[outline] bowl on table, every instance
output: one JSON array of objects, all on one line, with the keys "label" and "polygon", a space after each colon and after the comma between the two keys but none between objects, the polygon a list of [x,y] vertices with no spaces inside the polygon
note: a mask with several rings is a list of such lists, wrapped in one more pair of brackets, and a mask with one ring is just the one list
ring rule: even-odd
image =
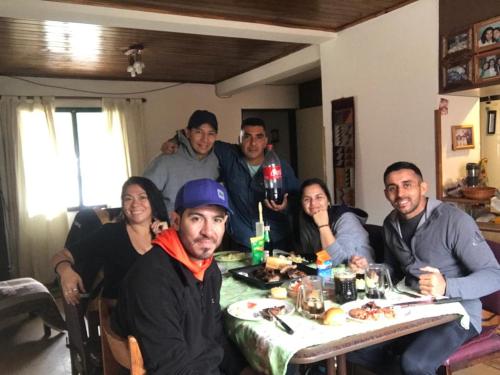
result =
[{"label": "bowl on table", "polygon": [[461,190],[466,198],[478,200],[484,200],[489,199],[493,196],[494,196],[496,192],[496,188],[494,187],[465,187]]}]

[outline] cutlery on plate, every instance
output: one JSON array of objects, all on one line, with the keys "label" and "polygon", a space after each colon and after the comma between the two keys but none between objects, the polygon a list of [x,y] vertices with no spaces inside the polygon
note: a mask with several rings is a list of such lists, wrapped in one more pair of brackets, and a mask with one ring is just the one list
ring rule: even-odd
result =
[{"label": "cutlery on plate", "polygon": [[285,331],[287,333],[291,335],[294,333],[293,329],[273,312],[271,307],[260,311],[261,316],[265,319],[271,321],[274,319],[277,323],[278,322]]},{"label": "cutlery on plate", "polygon": [[294,333],[293,329],[286,323],[274,313],[271,311],[269,311],[269,313],[282,327],[285,331],[287,333],[291,335]]},{"label": "cutlery on plate", "polygon": [[422,295],[417,293],[418,292],[405,291],[400,289],[396,286],[393,286],[392,291],[398,294],[406,295],[406,296],[419,298],[423,296]]},{"label": "cutlery on plate", "polygon": [[389,306],[395,307],[393,306],[403,307],[426,304],[441,304],[457,302],[461,302],[462,298],[458,297],[450,298],[437,298],[433,297],[431,298],[419,299],[419,300],[396,303]]}]

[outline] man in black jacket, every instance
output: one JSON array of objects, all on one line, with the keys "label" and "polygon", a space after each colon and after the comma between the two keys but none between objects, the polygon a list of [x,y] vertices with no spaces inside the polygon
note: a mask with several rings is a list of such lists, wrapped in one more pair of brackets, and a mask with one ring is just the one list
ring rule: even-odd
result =
[{"label": "man in black jacket", "polygon": [[229,209],[227,192],[223,186],[210,179],[201,179],[187,182],[177,194],[171,229],[163,232],[153,241],[155,246],[137,261],[122,284],[122,290],[115,312],[114,329],[123,336],[131,334],[138,339],[148,374],[226,374],[253,373],[248,367],[242,371],[244,362],[232,346],[228,345],[224,335],[219,301],[221,284],[221,274],[212,256],[222,239]]}]

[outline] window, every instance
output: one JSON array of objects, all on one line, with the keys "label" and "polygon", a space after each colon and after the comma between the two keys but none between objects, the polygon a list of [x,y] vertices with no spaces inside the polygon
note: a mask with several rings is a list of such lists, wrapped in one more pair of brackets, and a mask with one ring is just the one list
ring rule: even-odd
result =
[{"label": "window", "polygon": [[[79,209],[85,206],[97,206],[109,203],[109,195],[106,190],[106,182],[110,177],[110,169],[105,166],[109,160],[109,154],[113,154],[110,149],[109,128],[101,108],[57,108],[54,119],[58,150],[63,165],[64,175],[68,178],[65,182],[65,203],[69,210]],[[126,177],[126,171],[121,171],[121,166],[115,166],[118,181],[123,182]],[[119,198],[114,190],[115,203],[119,203]]]}]

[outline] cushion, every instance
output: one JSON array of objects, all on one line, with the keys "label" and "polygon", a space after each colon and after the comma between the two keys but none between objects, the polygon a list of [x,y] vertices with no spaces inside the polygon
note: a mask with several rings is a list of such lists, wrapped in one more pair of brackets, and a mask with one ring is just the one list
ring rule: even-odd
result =
[{"label": "cushion", "polygon": [[444,362],[444,365],[453,367],[456,364],[469,361],[500,350],[500,337],[496,332],[496,327],[494,326],[483,328],[481,334],[468,341],[464,344],[452,355]]},{"label": "cushion", "polygon": [[36,280],[31,278],[17,278],[0,282],[0,319],[13,316],[24,313],[35,313],[41,317],[45,324],[57,330],[62,331],[67,328],[53,297],[45,286]]}]

